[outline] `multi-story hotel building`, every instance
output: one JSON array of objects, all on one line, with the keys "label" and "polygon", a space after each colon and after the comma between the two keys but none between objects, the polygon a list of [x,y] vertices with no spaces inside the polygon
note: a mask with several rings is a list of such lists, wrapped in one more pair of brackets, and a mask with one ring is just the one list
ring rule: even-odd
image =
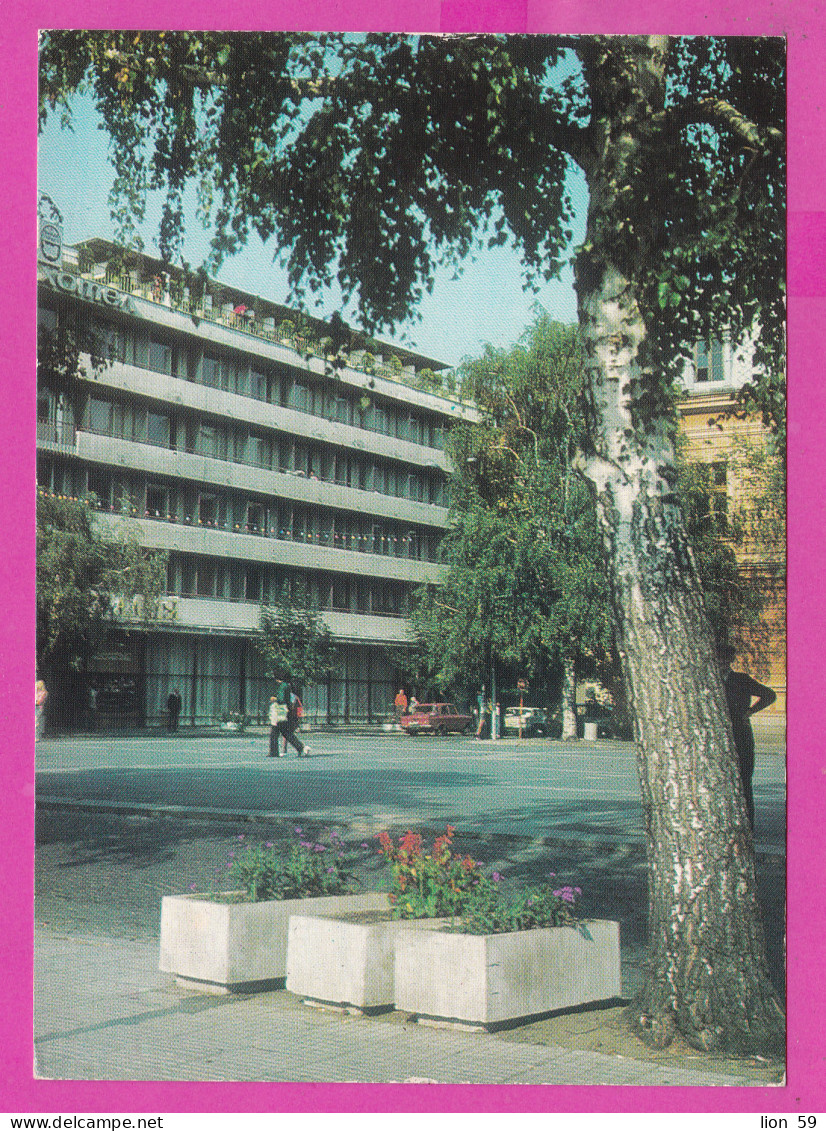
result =
[{"label": "multi-story hotel building", "polygon": [[[728,413],[740,387],[752,377],[750,348],[734,348],[730,342],[714,340],[696,345],[693,362],[685,367],[682,383],[684,395],[678,403],[680,427],[686,442],[686,458],[711,466],[710,520],[719,536],[726,537],[729,513],[748,513],[754,487],[748,472],[748,452],[766,449],[767,431],[757,418],[742,419]],[[778,700],[765,714],[786,714],[785,560],[785,530],[777,530],[773,548],[746,537],[735,545],[739,571],[745,583],[760,589],[764,606],[762,623],[758,629],[745,627],[738,633],[742,647],[738,665],[775,690]]]},{"label": "multi-story hotel building", "polygon": [[[329,343],[314,346],[297,335],[295,312],[258,296],[202,277],[198,281],[144,254],[124,257],[112,243],[94,239],[65,248],[56,224],[41,223],[38,263],[39,325],[54,330],[60,318],[74,318],[95,331],[107,359],[74,397],[47,386],[38,389],[37,472],[39,490],[94,501],[102,528],[129,514],[145,546],[168,553],[167,591],[157,620],[141,623],[126,610],[84,679],[97,687],[99,712],[119,724],[156,725],[163,717],[168,693],[177,687],[183,699],[182,724],[208,724],[232,710],[263,720],[272,689],[253,643],[262,604],[299,585],[308,592],[340,647],[340,667],[325,686],[303,687],[305,714],[314,723],[376,720],[391,712],[397,677],[392,651],[409,641],[408,600],[415,585],[438,580],[437,547],[449,515],[446,433],[457,420],[475,418],[472,407],[426,388],[440,364],[410,351],[351,340],[346,360],[333,361]],[[300,328],[320,341],[331,332],[323,323],[304,319]]]}]

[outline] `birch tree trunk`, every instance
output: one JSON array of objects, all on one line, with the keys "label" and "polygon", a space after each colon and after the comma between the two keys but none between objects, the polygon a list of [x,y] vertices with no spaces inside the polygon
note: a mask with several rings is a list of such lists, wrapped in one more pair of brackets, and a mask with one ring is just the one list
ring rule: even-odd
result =
[{"label": "birch tree trunk", "polygon": [[576,679],[574,658],[566,655],[563,659],[563,678],[561,707],[562,729],[561,739],[565,740],[577,738],[576,693]]},{"label": "birch tree trunk", "polygon": [[578,464],[596,492],[600,526],[609,565],[620,655],[633,716],[649,864],[649,971],[644,988],[631,1006],[631,1025],[649,1045],[666,1046],[678,1030],[694,1048],[776,1053],[783,1043],[783,1012],[769,977],[762,924],[757,904],[753,849],[720,674],[692,558],[673,493],[674,449],[666,418],[645,408],[657,382],[645,363],[646,326],[638,288],[639,264],[623,258],[623,245],[643,257],[649,252],[643,237],[624,245],[616,234],[632,223],[622,190],[647,162],[653,140],[649,123],[664,100],[664,41],[658,37],[634,37],[618,52],[614,47],[591,60],[593,89],[603,94],[605,114],[596,98],[594,116],[598,145],[588,170],[591,201],[587,239],[577,264],[579,315],[585,345],[592,448]]}]

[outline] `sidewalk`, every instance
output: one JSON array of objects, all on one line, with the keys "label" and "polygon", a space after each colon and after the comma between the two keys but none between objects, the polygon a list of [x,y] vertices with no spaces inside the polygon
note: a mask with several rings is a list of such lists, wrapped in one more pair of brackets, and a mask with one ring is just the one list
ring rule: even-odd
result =
[{"label": "sidewalk", "polygon": [[697,1067],[681,1066],[670,1052],[648,1054],[640,1044],[636,1057],[609,1055],[578,1047],[593,1027],[615,1022],[601,1010],[556,1019],[556,1034],[573,1034],[567,1042],[548,1043],[548,1027],[540,1023],[497,1035],[420,1027],[399,1013],[370,1018],[344,1015],[308,1007],[284,990],[252,995],[203,995],[177,985],[172,977],[157,971],[157,943],[149,940],[125,940],[96,935],[81,936],[39,927],[35,938],[35,1023],[36,1075],[41,1079],[120,1080],[350,1082],[716,1086],[771,1085],[777,1078],[756,1062],[725,1062],[726,1072],[703,1056],[688,1054]]}]

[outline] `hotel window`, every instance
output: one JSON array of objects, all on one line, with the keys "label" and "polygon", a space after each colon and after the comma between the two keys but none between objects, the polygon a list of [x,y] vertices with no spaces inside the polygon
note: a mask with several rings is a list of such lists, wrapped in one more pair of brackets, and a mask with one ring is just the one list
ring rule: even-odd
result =
[{"label": "hotel window", "polygon": [[200,495],[199,500],[198,516],[200,524],[213,526],[216,525],[218,518],[218,502],[216,496],[210,495]]},{"label": "hotel window", "polygon": [[195,596],[195,564],[191,558],[185,557],[181,565],[181,595],[186,596]]},{"label": "hotel window", "polygon": [[350,602],[349,579],[345,576],[337,576],[333,578],[332,587],[332,608],[337,610],[348,611],[350,606]]},{"label": "hotel window", "polygon": [[159,486],[147,485],[146,492],[146,511],[149,517],[154,517],[163,518],[168,517],[169,511],[169,501],[168,492],[166,488]]},{"label": "hotel window", "polygon": [[110,505],[110,479],[107,474],[99,471],[90,469],[88,477],[88,494],[94,496],[96,500],[96,505],[103,509],[108,509]]},{"label": "hotel window", "polygon": [[202,383],[208,386],[216,388],[220,387],[220,362],[218,358],[205,353],[202,360],[201,373],[201,379]]},{"label": "hotel window", "polygon": [[289,390],[287,401],[290,408],[307,413],[311,413],[313,400],[312,394],[312,390],[308,387],[298,382],[294,382]]},{"label": "hotel window", "polygon": [[249,531],[253,533],[262,533],[265,529],[265,514],[264,507],[259,504],[249,503],[247,507],[246,522],[246,526]]},{"label": "hotel window", "polygon": [[248,434],[245,440],[243,462],[256,467],[270,467],[270,454],[269,445],[264,437]]},{"label": "hotel window", "polygon": [[170,422],[168,417],[162,414],[150,412],[147,413],[147,441],[151,444],[168,447],[170,443]]},{"label": "hotel window", "polygon": [[208,560],[204,559],[198,562],[197,569],[197,595],[201,597],[214,597],[216,592],[217,575],[216,566]]},{"label": "hotel window", "polygon": [[152,339],[149,341],[148,364],[148,368],[153,371],[171,375],[173,374],[173,353],[172,348],[169,344]]},{"label": "hotel window", "polygon": [[266,374],[256,370],[252,369],[250,373],[251,397],[267,402],[268,397],[267,378]]},{"label": "hotel window", "polygon": [[198,428],[197,441],[197,450],[200,455],[214,458],[216,454],[216,429],[212,426],[204,424],[200,424]]},{"label": "hotel window", "polygon": [[38,423],[49,423],[54,421],[56,413],[56,401],[53,395],[48,391],[44,390],[38,393],[37,400],[37,419]]},{"label": "hotel window", "polygon": [[92,432],[107,435],[111,434],[112,422],[112,403],[99,400],[95,398],[90,398],[89,405],[89,427]]},{"label": "hotel window", "polygon": [[343,452],[337,452],[335,456],[335,468],[334,477],[337,484],[346,486],[348,482],[348,458]]},{"label": "hotel window", "polygon": [[256,602],[262,600],[262,573],[260,567],[247,567],[245,575],[245,601]]},{"label": "hotel window", "polygon": [[721,342],[711,340],[711,342],[698,342],[695,348],[695,379],[698,384],[713,382],[722,382],[724,378],[723,363],[723,346]]},{"label": "hotel window", "polygon": [[125,361],[126,353],[126,340],[123,331],[110,323],[101,322],[94,324],[93,331],[96,349],[101,357],[115,361]]}]

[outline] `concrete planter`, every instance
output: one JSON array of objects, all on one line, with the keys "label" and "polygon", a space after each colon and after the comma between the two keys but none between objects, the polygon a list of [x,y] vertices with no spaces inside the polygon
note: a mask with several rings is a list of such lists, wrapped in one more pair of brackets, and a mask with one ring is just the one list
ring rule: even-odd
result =
[{"label": "concrete planter", "polygon": [[484,936],[477,936],[443,932],[408,932],[397,937],[395,951],[395,1007],[424,1018],[458,1022],[485,1028],[565,1008],[615,998],[621,995],[619,923],[608,921],[590,921],[571,927],[542,928],[521,932]]},{"label": "concrete planter", "polygon": [[394,1001],[394,954],[398,940],[402,934],[417,934],[440,928],[445,920],[392,921],[386,902],[384,914],[337,914],[333,916],[311,917],[303,914],[293,915],[289,928],[286,987],[288,991],[313,1001],[369,1012],[392,1008]]},{"label": "concrete planter", "polygon": [[169,896],[162,899],[159,969],[175,975],[179,981],[216,993],[266,989],[283,983],[286,973],[287,936],[290,916],[297,913],[308,915],[353,911],[368,911],[387,908],[387,894],[370,892],[351,895],[336,895],[293,900],[257,902],[218,902],[204,894]]}]

